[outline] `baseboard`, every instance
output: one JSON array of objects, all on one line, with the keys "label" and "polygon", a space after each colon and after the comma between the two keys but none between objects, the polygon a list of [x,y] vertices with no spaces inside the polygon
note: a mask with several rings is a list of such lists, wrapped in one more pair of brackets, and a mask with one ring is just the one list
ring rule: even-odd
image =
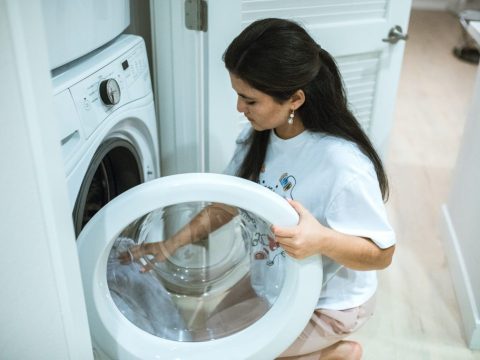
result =
[{"label": "baseboard", "polygon": [[449,0],[413,0],[412,3],[412,7],[413,9],[424,10],[446,10],[449,8],[450,2]]},{"label": "baseboard", "polygon": [[469,347],[474,350],[480,350],[480,319],[472,289],[472,285],[465,265],[457,236],[449,214],[448,208],[446,204],[442,205],[441,231],[445,247],[445,252],[447,257],[449,269],[451,274],[464,326],[466,341]]}]

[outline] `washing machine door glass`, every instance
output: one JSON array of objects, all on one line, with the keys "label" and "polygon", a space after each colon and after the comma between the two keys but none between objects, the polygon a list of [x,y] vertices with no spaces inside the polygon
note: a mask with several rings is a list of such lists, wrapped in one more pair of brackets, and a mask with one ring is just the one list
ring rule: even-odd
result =
[{"label": "washing machine door glass", "polygon": [[275,358],[295,340],[309,320],[319,297],[322,281],[321,256],[315,256],[299,261],[289,257],[275,241],[270,229],[271,224],[282,226],[295,226],[298,222],[298,215],[287,201],[266,188],[247,180],[220,174],[183,174],[164,177],[141,184],[119,195],[106,205],[88,222],[79,235],[77,242],[86,306],[92,338],[97,353],[104,354],[106,359],[266,359]]},{"label": "washing machine door glass", "polygon": [[278,296],[283,282],[285,270],[285,253],[275,241],[270,229],[271,224],[260,216],[229,204],[202,202],[190,202],[167,206],[148,213],[127,226],[113,244],[109,257],[107,275],[109,290],[118,309],[136,326],[156,336],[175,341],[202,341],[218,339],[240,331],[257,321],[270,309]]}]

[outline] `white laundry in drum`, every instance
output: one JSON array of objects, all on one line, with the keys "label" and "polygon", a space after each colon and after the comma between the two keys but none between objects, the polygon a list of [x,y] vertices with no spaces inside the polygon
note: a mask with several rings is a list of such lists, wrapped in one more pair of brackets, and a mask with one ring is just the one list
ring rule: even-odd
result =
[{"label": "white laundry in drum", "polygon": [[141,268],[140,264],[133,262],[127,265],[121,264],[118,259],[119,254],[125,251],[130,247],[135,245],[132,239],[122,237],[115,243],[110,254],[107,267],[107,279],[112,298],[118,308],[125,317],[140,328],[152,334],[163,338],[187,341],[191,340],[190,336],[182,331],[186,326],[184,321],[167,291],[160,281],[153,274],[149,273],[144,274],[140,272]]}]

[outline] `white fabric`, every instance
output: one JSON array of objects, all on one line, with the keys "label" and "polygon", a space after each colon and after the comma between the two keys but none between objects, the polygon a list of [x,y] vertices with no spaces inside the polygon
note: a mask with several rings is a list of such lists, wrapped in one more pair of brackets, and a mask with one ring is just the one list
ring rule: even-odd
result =
[{"label": "white fabric", "polygon": [[[297,200],[313,214],[321,224],[343,233],[369,238],[381,248],[387,248],[395,244],[395,235],[388,221],[376,174],[372,162],[359,149],[356,144],[333,136],[305,131],[293,138],[284,140],[271,131],[264,167],[259,180],[260,184],[286,198]],[[359,306],[367,301],[376,292],[377,282],[375,271],[359,271],[343,268],[335,274],[340,265],[324,255],[324,279],[332,278],[322,290],[317,308],[340,310]],[[237,140],[237,148],[233,157],[224,173],[235,175],[248,149],[248,139],[252,130],[249,124],[241,133]]]},{"label": "white fabric", "polygon": [[112,299],[122,314],[136,326],[156,336],[170,340],[192,341],[192,339],[187,327],[172,298],[159,279],[151,272],[144,274],[140,272],[141,266],[138,262],[132,262],[127,265],[119,263],[119,255],[127,250],[135,244],[134,240],[124,237],[119,237],[113,246],[108,258],[107,271],[107,281]]}]

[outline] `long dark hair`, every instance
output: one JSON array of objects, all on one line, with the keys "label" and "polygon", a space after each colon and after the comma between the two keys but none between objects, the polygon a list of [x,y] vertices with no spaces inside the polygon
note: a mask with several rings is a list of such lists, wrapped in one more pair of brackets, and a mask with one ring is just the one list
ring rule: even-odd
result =
[{"label": "long dark hair", "polygon": [[[305,94],[305,102],[297,111],[305,128],[313,132],[321,132],[342,138],[356,143],[361,150],[373,163],[384,201],[388,199],[389,190],[387,177],[380,158],[356,119],[349,109],[341,76],[333,58],[327,51],[323,50],[301,26],[289,20],[270,18],[253,22],[236,37],[228,47],[223,57],[227,70],[240,78],[254,88],[269,95],[278,103],[282,103],[289,99],[300,88]],[[258,131],[254,130],[250,139],[250,146],[246,156],[237,173],[241,177],[257,181],[265,158],[270,130]]]}]

